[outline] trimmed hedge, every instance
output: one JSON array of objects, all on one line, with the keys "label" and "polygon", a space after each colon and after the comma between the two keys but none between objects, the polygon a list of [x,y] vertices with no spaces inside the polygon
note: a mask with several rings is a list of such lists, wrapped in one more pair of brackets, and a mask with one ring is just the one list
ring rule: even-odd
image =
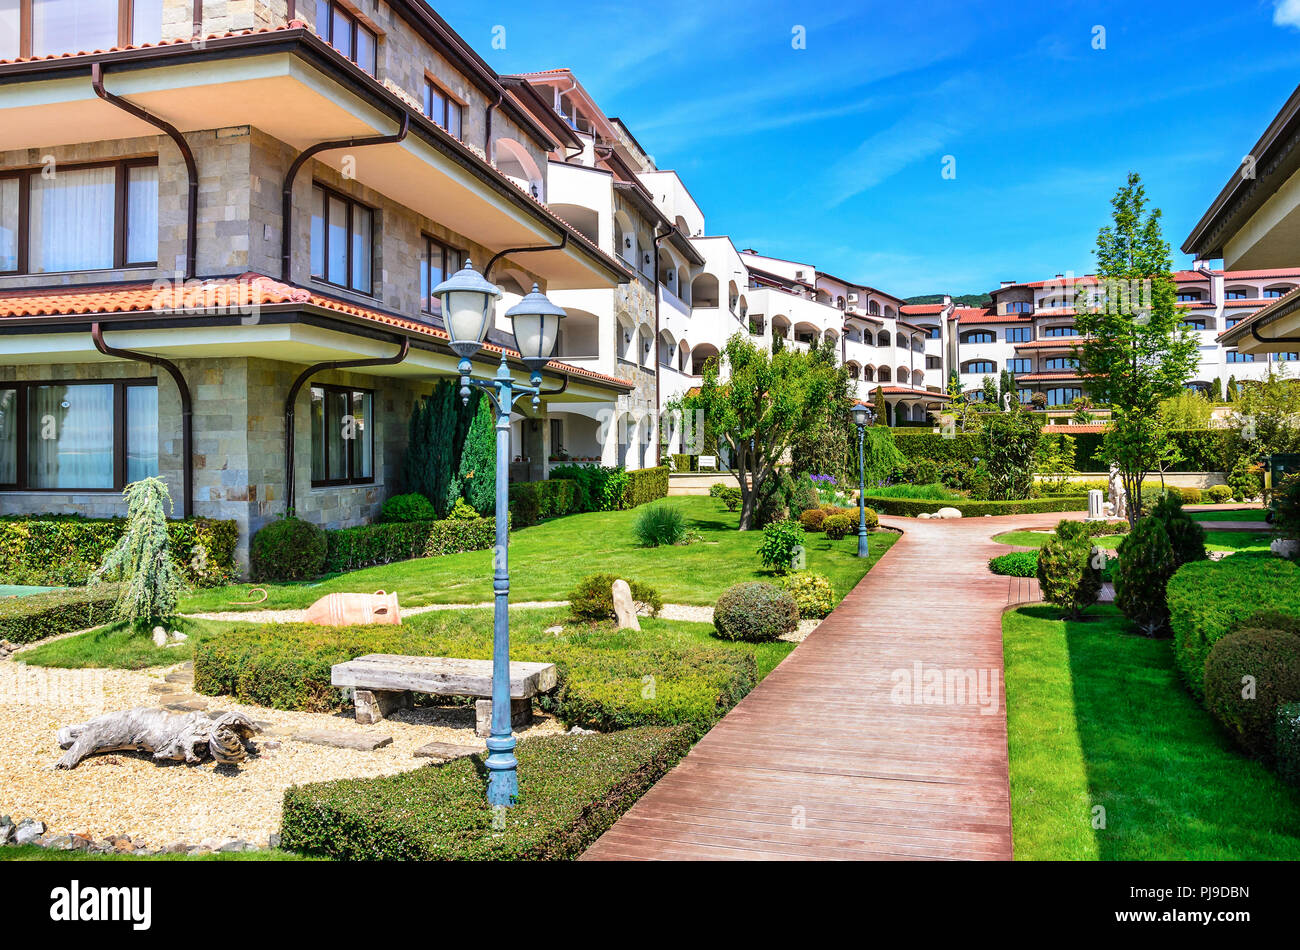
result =
[{"label": "trimmed hedge", "polygon": [[1278,708],[1276,717],[1274,750],[1275,756],[1275,767],[1278,774],[1286,783],[1294,787],[1300,787],[1300,703],[1288,703]]},{"label": "trimmed hedge", "polygon": [[1037,576],[1038,551],[1019,551],[998,556],[989,560],[989,567],[992,573],[1005,576],[1028,578]]},{"label": "trimmed hedge", "polygon": [[[549,636],[546,641],[520,642],[517,635],[512,661],[555,663],[559,680],[555,691],[537,702],[569,725],[608,730],[647,725],[686,725],[695,736],[703,733],[755,686],[759,675],[751,652],[707,648],[636,650],[591,649]],[[331,628],[304,624],[271,624],[200,640],[194,648],[195,691],[205,695],[229,695],[240,702],[287,710],[334,712],[346,709],[342,691],[331,685],[331,666],[371,653],[488,659],[492,657],[491,630],[485,625],[463,630],[418,631],[409,626]]]},{"label": "trimmed hedge", "polygon": [[871,509],[886,515],[914,517],[922,513],[934,513],[945,507],[951,507],[961,511],[964,517],[979,517],[985,515],[1003,515],[1079,511],[1087,509],[1087,496],[1062,496],[1012,501],[974,501],[966,499],[942,500],[926,500],[875,496],[868,494],[865,501]]},{"label": "trimmed hedge", "polygon": [[667,496],[669,487],[669,470],[667,466],[665,466],[628,471],[628,483],[624,491],[623,500],[623,508],[633,508]]},{"label": "trimmed hedge", "polygon": [[101,585],[94,588],[79,588],[0,600],[0,638],[21,644],[34,642],[48,637],[101,625],[111,620],[118,593],[118,585]]},{"label": "trimmed hedge", "polygon": [[527,527],[548,519],[584,511],[582,490],[577,482],[567,479],[552,479],[547,481],[514,483],[509,486],[509,503],[514,523],[517,527]]},{"label": "trimmed hedge", "polygon": [[430,557],[491,548],[495,542],[495,520],[491,518],[474,518],[415,522],[374,524],[326,532],[327,546],[324,569],[326,573],[336,573],[417,558]]},{"label": "trimmed hedge", "polygon": [[1175,659],[1185,684],[1194,695],[1202,698],[1205,661],[1213,645],[1242,623],[1263,610],[1272,610],[1294,615],[1300,614],[1300,565],[1265,553],[1241,552],[1217,562],[1201,561],[1189,563],[1178,569],[1166,586],[1171,624],[1174,636]]},{"label": "trimmed hedge", "polygon": [[[0,582],[38,586],[83,586],[126,530],[126,518],[88,519],[73,515],[0,516]],[[228,582],[235,576],[235,549],[238,542],[238,529],[235,521],[196,518],[168,521],[168,533],[176,561],[186,581],[197,586],[217,586]]]},{"label": "trimmed hedge", "polygon": [[[1277,711],[1280,706],[1300,701],[1300,638],[1287,631],[1267,629],[1245,628],[1233,632],[1213,645],[1205,664],[1204,681],[1206,708],[1244,751],[1266,762],[1273,762],[1277,731]],[[1252,690],[1246,690],[1242,684],[1247,676],[1251,677]]]},{"label": "trimmed hedge", "polygon": [[351,779],[292,787],[285,792],[281,832],[282,846],[293,851],[325,855],[340,860],[574,860],[688,752],[691,739],[686,729],[640,728],[609,735],[551,736],[525,740],[514,750],[519,762],[519,804],[498,816],[486,802],[484,764],[478,755],[378,779]]}]

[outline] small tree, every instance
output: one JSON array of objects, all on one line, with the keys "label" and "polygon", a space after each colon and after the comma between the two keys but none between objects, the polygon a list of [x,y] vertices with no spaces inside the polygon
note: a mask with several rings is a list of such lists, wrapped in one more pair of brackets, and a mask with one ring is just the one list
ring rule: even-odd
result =
[{"label": "small tree", "polygon": [[1011,500],[1028,498],[1033,485],[1034,461],[1041,433],[1040,422],[1016,406],[1010,411],[990,416],[986,426],[987,448],[985,457],[991,481],[990,493],[993,500]]},{"label": "small tree", "polygon": [[1056,533],[1039,550],[1036,571],[1043,599],[1061,609],[1066,619],[1074,619],[1098,600],[1101,586],[1100,572],[1093,563],[1093,549],[1090,541],[1082,537],[1064,537]]},{"label": "small tree", "polygon": [[183,585],[172,556],[166,521],[172,504],[167,486],[158,478],[150,477],[127,485],[123,493],[128,502],[127,529],[90,579],[91,585],[102,583],[106,578],[120,581],[121,586],[114,614],[140,630],[164,622],[175,615]]},{"label": "small tree", "polygon": [[1093,399],[1112,408],[1111,424],[1104,437],[1102,456],[1117,465],[1129,500],[1128,517],[1134,527],[1142,516],[1141,487],[1144,477],[1154,469],[1158,446],[1158,412],[1161,402],[1181,392],[1185,381],[1194,373],[1199,359],[1197,343],[1177,307],[1170,249],[1161,232],[1159,208],[1149,211],[1139,176],[1131,173],[1114,198],[1112,224],[1100,229],[1096,249],[1099,285],[1090,287],[1084,280],[1076,284],[1076,329],[1086,338],[1077,352]]},{"label": "small tree", "polygon": [[887,427],[889,424],[888,407],[884,397],[883,388],[878,386],[874,391],[873,399],[874,425],[880,427]]},{"label": "small tree", "polygon": [[1168,582],[1178,568],[1177,558],[1163,522],[1155,517],[1143,519],[1120,543],[1117,550],[1118,562],[1113,574],[1117,606],[1124,615],[1144,636],[1157,637],[1168,634],[1170,617],[1166,590]]},{"label": "small tree", "polygon": [[496,415],[491,400],[482,397],[469,428],[459,465],[459,475],[464,485],[464,497],[481,514],[487,515],[495,511],[496,495]]},{"label": "small tree", "polygon": [[[726,342],[719,359],[708,362],[699,393],[681,400],[684,410],[702,410],[707,424],[729,448],[742,492],[740,531],[753,528],[760,493],[771,490],[777,469],[797,433],[823,424],[831,407],[841,396],[839,371],[821,354],[803,353],[789,349],[773,354],[751,342],[747,336],[737,333]],[[729,376],[724,382],[721,375],[724,366]]]},{"label": "small tree", "polygon": [[866,484],[868,489],[885,484],[891,475],[906,465],[907,459],[897,447],[892,431],[887,428],[872,427],[866,431],[864,450],[864,467]]}]

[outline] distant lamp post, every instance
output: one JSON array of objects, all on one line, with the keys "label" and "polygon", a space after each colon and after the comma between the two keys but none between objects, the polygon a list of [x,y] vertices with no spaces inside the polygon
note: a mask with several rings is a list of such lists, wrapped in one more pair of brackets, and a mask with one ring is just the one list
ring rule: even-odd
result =
[{"label": "distant lamp post", "polygon": [[858,546],[857,557],[866,558],[869,553],[868,536],[865,515],[865,459],[864,448],[866,427],[872,423],[874,415],[872,409],[862,403],[856,403],[851,412],[853,422],[858,427],[859,444],[860,493],[859,498],[860,516],[858,534]]},{"label": "distant lamp post", "polygon": [[480,350],[495,319],[495,304],[503,294],[467,261],[464,268],[433,289],[432,294],[441,300],[442,311],[452,350],[459,356],[460,394],[467,403],[472,386],[483,391],[496,410],[496,552],[494,578],[494,617],[491,734],[487,741],[488,803],[495,807],[512,807],[518,794],[517,762],[511,724],[511,700],[509,658],[508,486],[510,450],[510,415],[517,398],[531,395],[534,408],[548,392],[541,390],[541,370],[552,357],[557,343],[559,323],[566,313],[535,288],[508,312],[520,357],[531,372],[530,385],[516,384],[508,368],[504,350],[495,377],[473,379],[470,358]]}]

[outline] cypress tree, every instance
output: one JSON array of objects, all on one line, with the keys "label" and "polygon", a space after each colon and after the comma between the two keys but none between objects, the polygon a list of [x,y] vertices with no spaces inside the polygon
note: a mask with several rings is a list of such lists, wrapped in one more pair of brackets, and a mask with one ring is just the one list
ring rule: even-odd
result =
[{"label": "cypress tree", "polygon": [[490,400],[481,398],[465,438],[459,466],[459,474],[464,484],[465,497],[472,506],[482,514],[489,514],[495,510],[496,484],[496,447],[495,414]]},{"label": "cypress tree", "polygon": [[422,493],[435,507],[440,517],[444,517],[460,491],[458,476],[467,433],[480,397],[478,393],[472,394],[469,406],[462,406],[456,382],[445,381],[438,384],[430,395],[421,400],[414,409],[408,427],[409,442],[403,470],[405,490]]}]

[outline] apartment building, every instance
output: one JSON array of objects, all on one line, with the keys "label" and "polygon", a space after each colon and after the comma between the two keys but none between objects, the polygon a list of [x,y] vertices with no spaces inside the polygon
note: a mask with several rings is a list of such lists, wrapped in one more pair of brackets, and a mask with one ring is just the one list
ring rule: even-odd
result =
[{"label": "apartment building", "polygon": [[[258,0],[0,0],[0,513],[121,514],[123,484],[150,474],[167,480],[179,513],[235,519],[243,537],[288,510],[331,527],[364,522],[399,485],[409,414],[416,401],[457,369],[431,288],[470,259],[506,292],[477,370],[490,373],[503,351],[519,374],[503,312],[535,283],[550,294],[592,291],[612,297],[639,279],[636,269],[546,206],[551,155],[573,144],[537,117],[464,41],[421,0]],[[564,407],[615,406],[645,389],[631,374],[560,360],[547,367],[547,386],[564,386]],[[517,477],[539,477],[549,426],[524,400],[514,424]],[[590,454],[608,457],[608,445],[591,445]]]},{"label": "apartment building", "polygon": [[[940,340],[940,363],[946,374],[956,371],[966,398],[981,402],[985,377],[997,379],[1004,370],[1014,375],[1019,400],[1027,404],[1040,393],[1049,412],[1063,409],[1087,394],[1086,379],[1081,375],[1076,350],[1081,340],[1075,328],[1076,277],[1060,274],[1048,280],[1020,283],[1008,280],[989,293],[993,303],[985,309],[947,305],[904,306],[901,311],[912,320],[932,326],[947,324],[950,347]],[[1201,265],[1175,273],[1178,305],[1185,313],[1184,324],[1196,334],[1200,352],[1199,367],[1187,385],[1222,399],[1230,382],[1263,378],[1273,362],[1297,360],[1297,351],[1280,350],[1265,355],[1245,352],[1220,340],[1223,334],[1300,285],[1300,268],[1278,268],[1244,271],[1223,271]],[[1091,277],[1077,280],[1092,284]]]}]

